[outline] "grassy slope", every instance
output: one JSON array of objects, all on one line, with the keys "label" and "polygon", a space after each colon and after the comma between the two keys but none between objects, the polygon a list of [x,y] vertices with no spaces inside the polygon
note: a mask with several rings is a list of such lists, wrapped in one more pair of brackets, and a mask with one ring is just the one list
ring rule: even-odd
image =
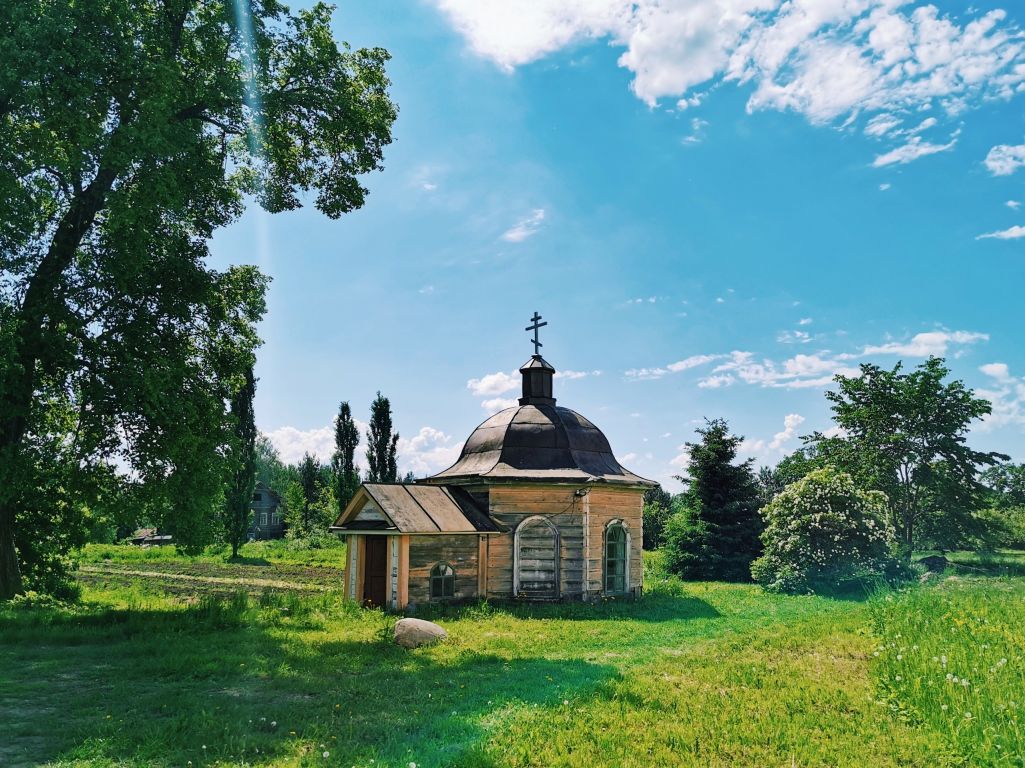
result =
[{"label": "grassy slope", "polygon": [[76,614],[42,611],[0,613],[0,716],[9,738],[0,743],[0,763],[104,766],[241,765],[379,766],[618,765],[783,765],[941,766],[951,764],[938,730],[904,724],[873,702],[868,665],[877,642],[867,631],[870,610],[864,603],[770,596],[749,585],[691,584],[648,578],[648,595],[638,604],[460,609],[434,616],[450,631],[450,643],[407,653],[382,640],[392,618],[348,608],[334,596],[273,596],[262,606],[192,606],[134,587],[86,587],[87,606]]},{"label": "grassy slope", "polygon": [[[74,559],[82,563],[112,562],[117,563],[154,562],[224,564],[231,550],[225,545],[215,545],[208,547],[200,554],[193,556],[181,555],[174,546],[143,547],[120,545],[89,544],[74,554]],[[331,545],[326,548],[308,549],[297,549],[285,539],[248,542],[241,547],[238,563],[251,565],[294,564],[308,566],[326,566],[343,568],[345,564],[345,545],[340,541],[325,537],[324,543]]]}]

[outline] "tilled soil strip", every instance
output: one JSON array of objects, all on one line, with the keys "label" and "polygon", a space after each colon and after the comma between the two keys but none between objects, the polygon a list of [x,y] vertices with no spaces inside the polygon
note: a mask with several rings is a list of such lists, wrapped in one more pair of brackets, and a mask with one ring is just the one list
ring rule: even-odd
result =
[{"label": "tilled soil strip", "polygon": [[317,591],[330,591],[330,587],[324,585],[312,583],[299,583],[268,579],[246,578],[230,578],[210,576],[198,576],[186,574],[171,573],[164,571],[148,571],[120,569],[107,569],[90,565],[81,565],[79,570],[85,573],[114,576],[125,575],[162,579],[169,579],[200,583],[229,585],[266,587],[282,589],[294,589]]}]

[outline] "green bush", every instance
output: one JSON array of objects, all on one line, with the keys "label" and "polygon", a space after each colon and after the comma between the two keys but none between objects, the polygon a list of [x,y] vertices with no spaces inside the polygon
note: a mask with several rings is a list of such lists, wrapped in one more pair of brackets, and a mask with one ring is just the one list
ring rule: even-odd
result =
[{"label": "green bush", "polygon": [[765,523],[762,539],[765,549],[763,555],[752,563],[752,576],[769,591],[799,593],[836,590],[867,579],[887,578],[897,574],[898,565],[890,554],[895,535],[886,515],[887,499],[880,491],[861,491],[849,475],[829,466],[812,472],[786,488],[761,510]]}]

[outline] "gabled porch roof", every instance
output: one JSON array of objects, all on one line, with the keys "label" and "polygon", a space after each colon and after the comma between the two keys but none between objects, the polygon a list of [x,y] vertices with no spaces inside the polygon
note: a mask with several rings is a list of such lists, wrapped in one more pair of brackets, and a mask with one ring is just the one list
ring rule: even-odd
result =
[{"label": "gabled porch roof", "polygon": [[365,483],[360,488],[330,530],[347,533],[397,533],[423,535],[438,534],[488,534],[504,532],[465,489],[457,487],[396,483]]}]

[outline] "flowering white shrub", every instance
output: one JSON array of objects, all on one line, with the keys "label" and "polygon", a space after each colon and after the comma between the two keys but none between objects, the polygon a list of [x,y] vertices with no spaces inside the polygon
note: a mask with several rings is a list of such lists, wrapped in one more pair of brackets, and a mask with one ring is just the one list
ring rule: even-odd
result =
[{"label": "flowering white shrub", "polygon": [[760,511],[766,525],[761,536],[765,553],[752,563],[752,576],[768,590],[780,592],[809,592],[836,587],[856,579],[883,576],[893,562],[889,551],[895,535],[886,515],[887,497],[881,492],[860,490],[849,475],[829,466],[815,471],[788,486]]}]

